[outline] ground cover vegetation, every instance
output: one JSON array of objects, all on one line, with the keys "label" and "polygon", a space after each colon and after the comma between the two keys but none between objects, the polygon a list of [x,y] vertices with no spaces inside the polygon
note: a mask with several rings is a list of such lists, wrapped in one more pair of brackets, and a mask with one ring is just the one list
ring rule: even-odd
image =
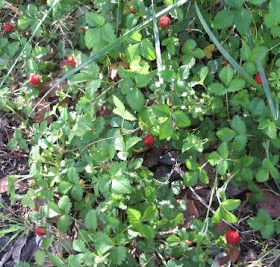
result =
[{"label": "ground cover vegetation", "polygon": [[[3,168],[0,173],[1,210],[0,243],[0,266],[167,266],[172,267],[195,266],[279,266],[280,260],[279,234],[280,230],[279,116],[280,80],[280,0],[199,0],[195,1],[179,0],[108,1],[104,0],[54,0],[6,1],[0,0],[2,27],[0,42],[0,157]],[[13,158],[19,158],[28,156],[28,171],[17,168],[20,160],[14,164],[15,173],[5,164]]]}]

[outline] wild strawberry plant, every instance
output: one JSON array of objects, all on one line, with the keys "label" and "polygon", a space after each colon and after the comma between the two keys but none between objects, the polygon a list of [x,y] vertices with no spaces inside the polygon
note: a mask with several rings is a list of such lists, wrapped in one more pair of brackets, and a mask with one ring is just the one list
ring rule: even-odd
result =
[{"label": "wild strawberry plant", "polygon": [[[112,1],[85,1],[78,4],[74,1],[48,1],[40,6],[32,3],[17,6],[19,11],[13,31],[0,40],[1,72],[3,76],[0,103],[1,109],[23,116],[26,131],[17,129],[9,144],[13,148],[29,149],[30,188],[23,196],[14,192],[15,177],[10,177],[10,192],[14,201],[18,200],[30,209],[26,220],[33,232],[44,228],[48,232],[43,236],[42,249],[35,254],[37,264],[43,266],[46,258],[55,266],[205,266],[212,263],[211,249],[226,247],[226,243],[242,246],[243,231],[247,228],[259,231],[264,239],[279,235],[278,218],[263,209],[249,218],[237,210],[247,195],[253,208],[264,199],[264,189],[279,187],[279,163],[278,74],[279,66],[278,49],[279,41],[277,11],[280,5],[279,0],[256,0],[224,1],[217,6],[201,0],[198,4],[186,1],[133,1],[116,3]],[[157,179],[155,173],[158,162],[151,167],[149,162],[157,158],[157,154],[168,150],[179,152],[172,169],[180,168],[175,180],[171,179],[171,172]],[[185,191],[190,189],[203,206],[203,212],[199,212]],[[221,223],[239,227],[241,231],[218,231]],[[202,187],[209,193],[203,199],[196,194]],[[50,13],[38,26],[38,19],[44,18],[46,9]],[[245,188],[236,195],[232,188]],[[16,82],[17,86],[11,93],[8,88]],[[22,136],[32,139],[28,146]],[[25,38],[32,33],[33,43]]]}]

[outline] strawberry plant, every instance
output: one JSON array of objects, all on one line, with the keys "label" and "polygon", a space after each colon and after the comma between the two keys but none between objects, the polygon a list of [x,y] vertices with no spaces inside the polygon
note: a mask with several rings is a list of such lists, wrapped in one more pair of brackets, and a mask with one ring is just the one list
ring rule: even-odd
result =
[{"label": "strawberry plant", "polygon": [[[247,265],[243,261],[251,248],[258,253],[277,246],[279,210],[269,203],[278,203],[280,174],[278,152],[280,147],[278,103],[279,97],[279,21],[276,16],[280,0],[249,0],[213,2],[205,1],[190,2],[186,0],[172,1],[56,1],[42,3],[10,1],[14,8],[12,30],[4,32],[0,42],[1,74],[0,109],[17,119],[18,125],[7,134],[7,145],[20,156],[20,151],[29,151],[29,173],[8,177],[8,190],[12,203],[24,207],[22,219],[31,236],[36,234],[40,249],[34,253],[33,263],[43,267],[48,261],[54,266],[213,266],[224,249],[234,263],[231,250],[235,250],[237,265]],[[18,189],[21,181],[26,182],[25,192]]]}]

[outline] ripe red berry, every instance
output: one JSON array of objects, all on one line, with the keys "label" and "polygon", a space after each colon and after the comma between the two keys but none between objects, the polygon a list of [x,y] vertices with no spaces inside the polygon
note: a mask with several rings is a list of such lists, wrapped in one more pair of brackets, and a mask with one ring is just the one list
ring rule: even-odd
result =
[{"label": "ripe red berry", "polygon": [[262,84],[262,81],[259,73],[257,73],[254,78],[257,84]]},{"label": "ripe red berry", "polygon": [[41,80],[41,77],[37,74],[32,74],[29,79],[30,84],[35,86],[39,84],[40,84]]},{"label": "ripe red berry", "polygon": [[239,233],[236,231],[232,230],[228,232],[227,232],[226,236],[226,240],[228,244],[237,245],[240,241],[241,238],[240,237]]},{"label": "ripe red berry", "polygon": [[39,236],[44,236],[46,232],[46,231],[44,226],[38,226],[35,231],[37,232],[35,233]]},{"label": "ripe red berry", "polygon": [[149,147],[153,146],[154,141],[154,137],[151,135],[147,135],[144,139],[143,141],[146,146]]},{"label": "ripe red berry", "polygon": [[68,65],[74,67],[76,66],[76,62],[74,56],[68,56],[66,59],[67,66]]},{"label": "ripe red berry", "polygon": [[166,16],[162,16],[159,21],[159,24],[162,29],[166,29],[171,25],[171,21],[170,17]]},{"label": "ripe red berry", "polygon": [[5,23],[3,29],[5,33],[9,33],[13,31],[13,29],[14,29],[12,25],[8,23]]},{"label": "ripe red berry", "polygon": [[130,12],[131,14],[135,14],[136,12],[136,10],[132,8],[130,8]]}]

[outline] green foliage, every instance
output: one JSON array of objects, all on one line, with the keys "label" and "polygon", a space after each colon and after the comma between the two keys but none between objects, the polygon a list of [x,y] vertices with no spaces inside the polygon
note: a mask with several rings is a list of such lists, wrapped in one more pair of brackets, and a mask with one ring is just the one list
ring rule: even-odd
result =
[{"label": "green foliage", "polygon": [[[43,239],[42,250],[35,253],[36,264],[42,267],[47,259],[53,266],[155,266],[159,258],[163,266],[203,266],[212,264],[211,252],[213,244],[221,244],[215,225],[222,221],[233,224],[239,221],[237,210],[241,203],[240,199],[228,195],[227,186],[241,186],[252,193],[252,201],[260,201],[262,194],[259,184],[272,181],[279,185],[278,152],[280,147],[278,109],[280,81],[280,63],[277,49],[280,35],[279,0],[225,0],[220,10],[208,1],[201,1],[201,6],[188,4],[183,0],[154,1],[154,6],[148,1],[82,1],[83,9],[76,0],[48,1],[40,6],[32,3],[20,5],[17,26],[11,34],[4,33],[0,41],[0,70],[4,77],[0,92],[0,109],[24,118],[22,125],[15,130],[8,144],[11,149],[30,149],[29,163],[30,167],[29,182],[30,188],[23,196],[16,193],[17,176],[8,176],[8,190],[14,204],[17,200],[30,209],[28,224],[43,223],[51,232]],[[211,195],[201,199],[208,211],[186,225],[185,210],[190,211],[192,202],[181,188],[194,192],[203,185],[211,187]],[[256,217],[247,220],[247,225],[267,239],[280,232],[277,222],[262,208]],[[158,180],[154,174],[159,167],[158,158],[169,150],[181,153],[169,172]],[[57,81],[45,91],[28,83],[30,73],[40,73],[43,82]],[[164,14],[169,15],[173,22],[169,29],[160,29],[151,24],[154,14],[155,22]],[[38,115],[42,94],[51,109],[39,119],[32,112]],[[55,254],[50,251],[57,242],[70,254]],[[145,147],[142,139],[150,133],[154,139],[153,148]],[[67,56],[74,56],[77,67],[64,66]],[[0,232],[18,234],[23,228],[11,227]],[[54,43],[57,50],[51,60],[46,60],[52,47]],[[259,72],[264,85],[257,84],[253,78]],[[66,82],[62,90],[53,90],[62,80]],[[33,40],[25,38],[38,27]],[[9,90],[15,82],[19,85],[15,91]],[[37,199],[42,200],[42,206],[37,210]],[[188,245],[188,241],[195,241],[195,246]],[[178,172],[174,182],[172,174]],[[90,2],[94,9],[87,9]],[[50,16],[45,17],[47,8]]]}]

